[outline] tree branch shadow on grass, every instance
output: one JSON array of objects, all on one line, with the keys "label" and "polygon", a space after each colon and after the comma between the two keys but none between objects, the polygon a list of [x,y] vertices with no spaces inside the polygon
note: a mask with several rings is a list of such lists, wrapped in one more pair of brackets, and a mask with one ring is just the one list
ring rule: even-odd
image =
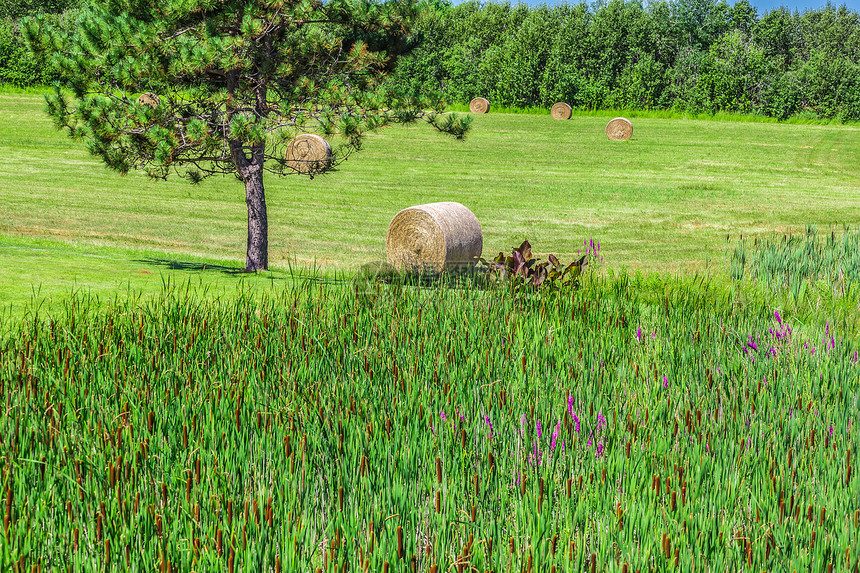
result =
[{"label": "tree branch shadow on grass", "polygon": [[[243,268],[226,266],[217,264],[204,263],[152,257],[146,257],[148,258],[138,259],[134,262],[164,267],[171,270],[188,271],[216,271],[233,276],[239,276],[252,275],[255,273],[247,271]],[[270,276],[266,278],[277,280],[284,280],[284,277],[278,277]]]}]

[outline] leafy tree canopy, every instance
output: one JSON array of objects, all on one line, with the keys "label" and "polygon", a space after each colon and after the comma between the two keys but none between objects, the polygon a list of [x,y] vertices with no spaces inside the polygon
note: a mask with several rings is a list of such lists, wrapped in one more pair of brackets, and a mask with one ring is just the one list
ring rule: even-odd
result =
[{"label": "leafy tree canopy", "polygon": [[33,53],[59,70],[61,80],[47,100],[47,110],[57,125],[82,141],[112,169],[121,173],[144,168],[152,177],[165,177],[172,171],[195,182],[215,173],[235,173],[245,184],[249,211],[248,270],[267,268],[265,203],[262,172],[289,173],[284,149],[296,134],[312,132],[337,140],[334,165],[361,147],[362,134],[393,123],[407,123],[421,119],[441,130],[462,138],[469,126],[469,119],[441,113],[442,102],[434,96],[405,97],[381,83],[398,57],[412,50],[411,26],[417,14],[416,4],[409,0],[154,0],[92,0],[72,29],[57,29],[38,16],[25,24],[25,37]]}]

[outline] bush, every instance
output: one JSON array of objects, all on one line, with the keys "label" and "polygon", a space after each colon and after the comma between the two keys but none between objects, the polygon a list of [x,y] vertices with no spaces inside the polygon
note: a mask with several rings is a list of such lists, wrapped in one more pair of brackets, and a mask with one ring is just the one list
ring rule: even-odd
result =
[{"label": "bush", "polygon": [[51,84],[56,78],[55,70],[38,65],[25,44],[21,31],[21,24],[23,18],[41,13],[46,15],[48,21],[71,23],[77,15],[77,9],[83,4],[82,0],[0,0],[0,84],[21,87]]}]

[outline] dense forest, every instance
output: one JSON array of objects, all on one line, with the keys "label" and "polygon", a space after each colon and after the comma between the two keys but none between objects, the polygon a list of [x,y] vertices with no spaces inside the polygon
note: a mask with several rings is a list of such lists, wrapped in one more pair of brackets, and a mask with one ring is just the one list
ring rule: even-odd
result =
[{"label": "dense forest", "polygon": [[[412,54],[398,63],[389,80],[391,87],[417,94],[440,90],[451,103],[466,103],[477,94],[489,98],[494,105],[518,107],[547,106],[562,100],[579,109],[668,109],[697,112],[725,111],[766,115],[782,119],[797,115],[851,121],[860,121],[860,15],[844,6],[829,5],[819,10],[801,12],[777,9],[761,14],[746,0],[731,5],[722,0],[605,1],[532,7],[524,4],[467,2],[454,6],[444,0],[422,0]],[[21,86],[51,83],[52,71],[34,66],[20,36],[20,18],[39,11],[72,22],[82,0],[0,0],[0,83]]]},{"label": "dense forest", "polygon": [[463,103],[480,94],[498,106],[549,106],[560,100],[580,109],[673,109],[698,112],[727,111],[768,115],[782,119],[798,114],[855,121],[860,119],[860,17],[855,11],[830,5],[818,11],[794,12],[779,8],[760,15],[747,0],[740,0],[733,5],[713,0],[684,0],[647,2],[614,0],[592,4],[562,4],[554,7],[468,2],[455,6],[431,3],[423,12],[416,29],[421,41],[410,58],[401,62],[392,79],[399,86],[417,92],[429,89],[442,90],[452,102]]}]

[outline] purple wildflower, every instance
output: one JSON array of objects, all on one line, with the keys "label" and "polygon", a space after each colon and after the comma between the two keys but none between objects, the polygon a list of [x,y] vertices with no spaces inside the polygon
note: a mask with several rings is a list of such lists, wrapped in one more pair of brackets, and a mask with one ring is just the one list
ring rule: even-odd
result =
[{"label": "purple wildflower", "polygon": [[574,424],[574,428],[576,432],[580,432],[580,421],[577,415],[573,409],[572,404],[573,398],[572,400],[572,396],[569,400],[568,412],[573,420]]},{"label": "purple wildflower", "polygon": [[560,429],[560,420],[559,420],[555,429],[551,437],[551,451],[555,451],[554,450],[556,446],[557,439]]},{"label": "purple wildflower", "polygon": [[664,388],[668,388],[668,380],[667,376],[664,375],[663,378],[663,384]]},{"label": "purple wildflower", "polygon": [[641,329],[642,328],[637,328],[637,334],[636,332],[637,340],[641,341],[642,336]]},{"label": "purple wildflower", "polygon": [[757,345],[752,335],[748,335],[748,340],[747,347],[757,351],[758,349]]},{"label": "purple wildflower", "polygon": [[440,411],[440,417],[443,422],[447,420],[447,418],[443,410],[441,408]]}]

